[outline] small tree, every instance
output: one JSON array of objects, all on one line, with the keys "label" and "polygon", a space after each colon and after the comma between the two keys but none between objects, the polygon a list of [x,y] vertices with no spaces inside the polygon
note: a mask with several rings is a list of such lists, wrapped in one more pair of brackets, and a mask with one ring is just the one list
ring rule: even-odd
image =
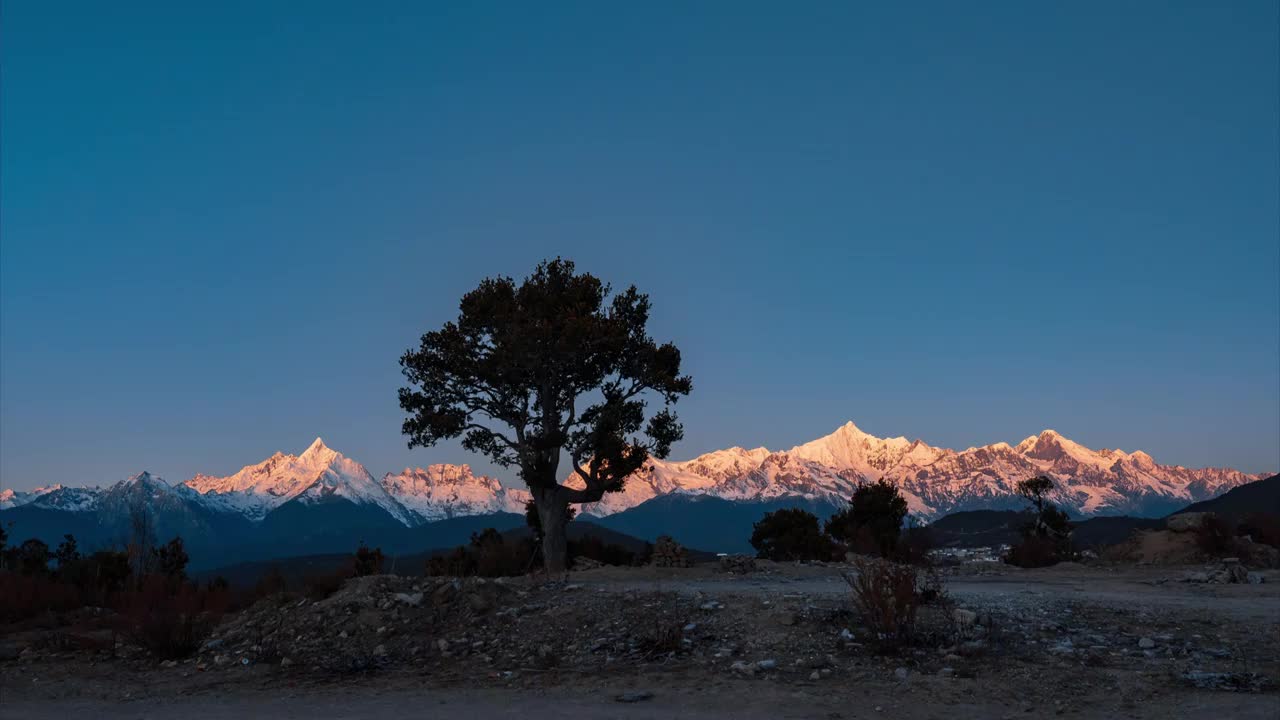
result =
[{"label": "small tree", "polygon": [[384,555],[380,547],[371,549],[361,542],[354,556],[354,572],[356,576],[364,576],[381,574],[385,559]]},{"label": "small tree", "polygon": [[1037,476],[1017,482],[1016,491],[1029,501],[1034,512],[1034,518],[1023,528],[1023,540],[1019,545],[1012,548],[1006,560],[1012,564],[1028,567],[1051,565],[1070,554],[1072,528],[1068,516],[1049,501],[1048,497],[1054,486],[1053,480],[1046,476]]},{"label": "small tree", "polygon": [[[464,448],[484,454],[501,466],[516,467],[530,490],[542,523],[544,561],[550,573],[565,571],[567,505],[598,501],[607,492],[621,491],[626,478],[644,466],[650,456],[665,457],[684,432],[670,406],[692,389],[691,378],[680,374],[680,351],[672,344],[659,345],[647,334],[650,300],[633,286],[617,294],[591,274],[578,274],[572,261],[558,259],[541,263],[520,285],[507,276],[487,279],[462,298],[458,319],[422,336],[419,347],[406,352],[399,361],[409,386],[399,390],[400,407],[409,414],[402,427],[411,448],[461,436]],[[569,460],[573,480],[562,483],[559,468],[564,454]],[[647,399],[658,401],[664,409],[646,417]]]},{"label": "small tree", "polygon": [[129,536],[126,542],[126,551],[129,557],[132,573],[139,581],[151,572],[156,533],[154,518],[144,501],[137,499],[129,505]]},{"label": "small tree", "polygon": [[59,544],[54,553],[58,568],[60,572],[68,568],[81,558],[76,540],[72,534],[66,534],[63,541]]},{"label": "small tree", "polygon": [[48,545],[39,539],[32,538],[25,541],[16,548],[16,561],[12,564],[22,575],[45,575],[49,570],[48,564],[51,557]]},{"label": "small tree", "polygon": [[908,511],[907,502],[896,485],[884,479],[871,483],[860,483],[851,498],[849,506],[833,515],[825,524],[825,531],[832,537],[859,551],[877,552],[882,557],[891,557],[897,546],[903,523]]},{"label": "small tree", "polygon": [[186,577],[185,569],[189,560],[181,537],[175,537],[168,542],[152,550],[152,556],[151,565],[152,571],[176,582],[185,581]]},{"label": "small tree", "polygon": [[832,546],[830,539],[821,532],[817,516],[800,508],[790,508],[769,512],[758,522],[753,525],[753,531],[750,541],[760,558],[782,561],[796,561],[825,560],[831,558]]}]

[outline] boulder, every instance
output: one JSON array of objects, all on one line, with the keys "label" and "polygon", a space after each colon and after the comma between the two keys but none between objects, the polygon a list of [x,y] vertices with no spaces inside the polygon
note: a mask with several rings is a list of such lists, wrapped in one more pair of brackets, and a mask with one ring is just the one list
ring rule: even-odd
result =
[{"label": "boulder", "polygon": [[1180,533],[1185,532],[1193,532],[1202,527],[1207,517],[1214,513],[1204,512],[1191,512],[1174,515],[1166,519],[1166,528],[1171,531]]}]

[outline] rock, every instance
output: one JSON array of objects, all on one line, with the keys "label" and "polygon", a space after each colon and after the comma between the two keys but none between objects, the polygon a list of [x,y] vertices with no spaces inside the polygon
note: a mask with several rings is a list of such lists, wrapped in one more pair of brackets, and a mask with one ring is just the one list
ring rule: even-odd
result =
[{"label": "rock", "polygon": [[839,639],[844,642],[850,642],[854,641],[855,637],[851,631],[847,628],[842,628],[838,636]]},{"label": "rock", "polygon": [[373,650],[373,655],[380,657],[386,656],[388,653],[386,646],[383,644],[378,644]]},{"label": "rock", "polygon": [[955,670],[950,667],[944,667],[939,670],[938,675],[941,677],[949,678],[955,676]]},{"label": "rock", "polygon": [[697,623],[691,622],[682,627],[682,632],[686,633],[690,633],[695,631],[698,627]]},{"label": "rock", "polygon": [[286,656],[281,659],[279,663],[281,667],[288,667],[293,665],[293,660]]},{"label": "rock", "polygon": [[1166,519],[1166,528],[1170,531],[1177,533],[1192,532],[1197,530],[1202,527],[1207,517],[1214,513],[1200,512],[1193,512],[1174,515]]},{"label": "rock", "polygon": [[1255,691],[1259,690],[1267,684],[1267,678],[1261,674],[1249,672],[1217,672],[1197,671],[1193,670],[1183,674],[1183,679],[1195,687],[1203,689],[1225,690],[1230,691],[1244,690]]},{"label": "rock", "polygon": [[899,682],[906,682],[909,678],[910,673],[907,668],[903,667],[898,667],[894,673],[895,679]]},{"label": "rock", "polygon": [[815,670],[809,676],[809,681],[816,681],[820,679],[821,675],[819,671]]},{"label": "rock", "polygon": [[419,592],[410,594],[408,593],[397,593],[392,597],[398,602],[410,606],[417,607],[421,605],[423,600],[423,593]]},{"label": "rock", "polygon": [[735,574],[744,574],[755,572],[757,568],[755,558],[748,555],[726,555],[719,558],[720,571]]},{"label": "rock", "polygon": [[216,639],[211,639],[204,643],[201,649],[203,651],[207,651],[219,648],[223,646],[224,640],[220,638],[214,638]]},{"label": "rock", "polygon": [[1196,571],[1184,573],[1183,582],[1198,583],[1207,583],[1211,581],[1208,572]]},{"label": "rock", "polygon": [[605,563],[583,556],[575,557],[570,568],[575,571],[584,571],[603,567]]},{"label": "rock", "polygon": [[786,612],[776,615],[776,621],[783,626],[794,626],[797,622],[797,616],[793,613]]},{"label": "rock", "polygon": [[709,601],[702,603],[699,607],[700,609],[706,611],[712,611],[720,609],[724,607],[723,604],[716,601]]},{"label": "rock", "polygon": [[475,614],[486,614],[493,606],[493,601],[487,594],[478,592],[467,593],[466,599],[468,605]]},{"label": "rock", "polygon": [[168,668],[172,668],[178,665],[177,660],[167,660],[160,663],[161,667]]},{"label": "rock", "polygon": [[958,608],[953,611],[953,619],[956,624],[965,627],[975,624],[977,619],[977,613],[973,611],[962,608]]},{"label": "rock", "polygon": [[1153,649],[1156,645],[1155,641],[1147,637],[1142,637],[1138,642],[1138,647],[1141,649]]},{"label": "rock", "polygon": [[690,567],[691,563],[686,549],[669,536],[663,535],[656,538],[652,555],[652,564],[657,567]]},{"label": "rock", "polygon": [[621,694],[615,697],[616,702],[629,703],[633,703],[645,701],[653,698],[654,694],[649,691],[634,691]]},{"label": "rock", "polygon": [[1247,572],[1246,579],[1248,584],[1260,584],[1265,583],[1266,577],[1260,573],[1254,572]]},{"label": "rock", "polygon": [[777,666],[776,660],[772,659],[765,659],[757,662],[756,666],[758,670],[766,671],[775,669]]},{"label": "rock", "polygon": [[757,669],[755,664],[751,664],[740,660],[734,662],[730,667],[731,671],[737,672],[742,674],[751,675],[755,674]]}]

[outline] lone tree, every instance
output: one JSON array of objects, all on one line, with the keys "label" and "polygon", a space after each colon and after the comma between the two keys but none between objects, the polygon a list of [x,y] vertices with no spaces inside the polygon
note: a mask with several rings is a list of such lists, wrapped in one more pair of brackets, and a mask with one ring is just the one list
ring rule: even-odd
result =
[{"label": "lone tree", "polygon": [[[590,273],[577,274],[571,260],[544,261],[520,284],[507,277],[488,278],[461,299],[459,319],[422,336],[420,346],[405,353],[399,362],[410,386],[399,390],[400,405],[409,415],[402,427],[410,448],[461,436],[465,448],[484,454],[501,466],[517,467],[534,500],[542,528],[545,567],[554,574],[566,570],[566,530],[568,504],[596,502],[607,492],[621,491],[626,477],[642,467],[650,456],[665,457],[684,432],[670,406],[692,389],[691,378],[680,373],[680,351],[670,343],[659,345],[647,333],[650,300],[633,286],[618,294]],[[571,465],[572,481],[561,482],[559,472],[563,454]],[[660,401],[662,409],[645,417],[648,400]]]},{"label": "lone tree", "polygon": [[850,546],[857,552],[876,552],[882,557],[890,557],[897,547],[902,530],[902,523],[908,512],[908,504],[896,485],[882,478],[873,483],[860,483],[850,500],[849,506],[833,515],[825,524],[824,529],[826,533]]}]

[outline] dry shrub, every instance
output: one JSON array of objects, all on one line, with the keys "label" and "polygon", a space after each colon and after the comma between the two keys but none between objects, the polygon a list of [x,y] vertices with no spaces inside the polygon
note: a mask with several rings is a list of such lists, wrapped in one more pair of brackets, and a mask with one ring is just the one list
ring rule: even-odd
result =
[{"label": "dry shrub", "polygon": [[1215,514],[1208,514],[1203,517],[1201,524],[1195,531],[1196,544],[1202,551],[1211,556],[1216,557],[1235,554],[1236,544],[1234,529],[1229,521]]},{"label": "dry shrub", "polygon": [[917,571],[913,567],[878,559],[859,557],[854,560],[855,573],[845,573],[844,578],[851,587],[855,608],[865,623],[874,633],[882,648],[893,648],[910,640],[921,601],[917,586]]},{"label": "dry shrub", "polygon": [[175,584],[170,578],[151,576],[145,578],[138,588],[121,593],[118,599],[118,608],[125,633],[135,642],[161,659],[182,659],[194,653],[216,625],[229,602],[228,592],[187,583]]},{"label": "dry shrub", "polygon": [[1254,542],[1280,549],[1280,514],[1267,512],[1256,512],[1246,515],[1239,528],[1242,533],[1250,536]]},{"label": "dry shrub", "polygon": [[0,570],[0,621],[9,622],[27,619],[41,614],[66,612],[84,605],[82,593],[76,586],[58,581],[46,575],[24,575]]},{"label": "dry shrub", "polygon": [[683,638],[682,625],[678,623],[655,620],[652,631],[638,638],[637,647],[647,660],[675,653],[683,648]]}]

